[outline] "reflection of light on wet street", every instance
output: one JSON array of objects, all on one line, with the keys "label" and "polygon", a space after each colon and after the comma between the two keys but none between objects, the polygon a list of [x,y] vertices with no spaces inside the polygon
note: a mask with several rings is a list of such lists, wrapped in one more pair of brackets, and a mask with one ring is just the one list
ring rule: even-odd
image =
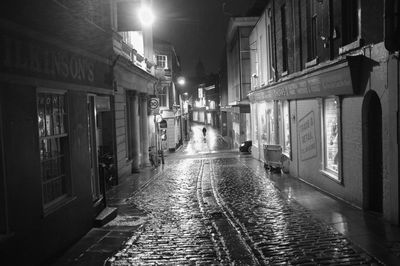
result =
[{"label": "reflection of light on wet street", "polygon": [[[190,140],[186,148],[185,153],[189,155],[209,153],[214,153],[224,148],[226,149],[226,144],[222,138],[215,129],[210,127],[198,124],[200,125],[192,125],[191,130],[191,135]],[[206,127],[207,130],[206,137],[204,137],[202,131],[203,127]]]}]

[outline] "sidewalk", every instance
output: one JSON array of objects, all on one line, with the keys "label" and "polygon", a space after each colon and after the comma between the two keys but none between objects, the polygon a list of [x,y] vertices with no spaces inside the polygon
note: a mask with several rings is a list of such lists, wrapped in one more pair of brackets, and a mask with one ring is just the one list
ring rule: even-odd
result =
[{"label": "sidewalk", "polygon": [[127,203],[136,193],[144,188],[164,170],[162,165],[156,168],[150,167],[142,168],[139,173],[135,173],[127,176],[121,179],[118,185],[110,189],[107,193],[107,198],[108,206],[117,207],[119,216],[126,216],[133,220],[129,224],[114,226],[104,226],[100,228],[93,228],[59,258],[52,263],[52,265],[80,265],[84,266],[97,265],[103,265],[105,260],[119,250],[123,243],[129,239],[135,231],[140,230],[142,221],[139,220],[144,214]]},{"label": "sidewalk", "polygon": [[259,174],[264,175],[274,183],[275,187],[279,189],[284,197],[293,199],[312,213],[317,218],[335,229],[346,237],[353,243],[363,249],[368,253],[379,261],[386,265],[400,265],[400,227],[395,226],[385,221],[376,215],[363,211],[354,207],[349,204],[327,194],[298,179],[285,174],[265,174],[263,167],[263,163],[251,158],[241,158],[242,162]]}]

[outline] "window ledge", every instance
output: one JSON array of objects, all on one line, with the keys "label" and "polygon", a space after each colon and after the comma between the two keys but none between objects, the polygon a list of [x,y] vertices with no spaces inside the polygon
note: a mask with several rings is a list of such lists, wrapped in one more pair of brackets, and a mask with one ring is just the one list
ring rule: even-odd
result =
[{"label": "window ledge", "polygon": [[338,175],[326,170],[320,170],[320,173],[325,176],[342,185],[342,183],[340,177]]},{"label": "window ledge", "polygon": [[76,196],[70,197],[72,196],[68,197],[67,197],[49,206],[44,209],[42,217],[44,218],[55,212],[61,208],[69,204],[78,198]]},{"label": "window ledge", "polygon": [[318,64],[319,63],[319,59],[320,58],[316,57],[314,59],[305,63],[305,68],[309,68]]},{"label": "window ledge", "polygon": [[357,40],[341,47],[339,47],[339,55],[345,54],[346,53],[350,51],[358,48],[362,46],[362,40],[363,39],[359,38]]}]

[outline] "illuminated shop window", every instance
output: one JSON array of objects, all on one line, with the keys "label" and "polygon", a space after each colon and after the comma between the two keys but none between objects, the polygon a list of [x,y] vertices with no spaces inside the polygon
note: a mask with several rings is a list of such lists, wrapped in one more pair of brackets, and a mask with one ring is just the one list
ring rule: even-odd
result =
[{"label": "illuminated shop window", "polygon": [[282,116],[281,120],[283,125],[282,128],[282,134],[283,132],[282,141],[282,148],[283,152],[287,154],[290,158],[291,151],[290,130],[290,122],[289,117],[290,119],[289,110],[289,102],[287,101],[283,101],[281,105],[282,105]]},{"label": "illuminated shop window", "polygon": [[339,98],[335,97],[336,98],[329,98],[323,99],[323,106],[322,110],[323,126],[322,134],[323,144],[323,164],[324,168],[323,170],[327,172],[329,176],[337,180],[339,180],[340,151],[339,147],[340,141],[340,113]]},{"label": "illuminated shop window", "polygon": [[59,203],[67,197],[68,191],[67,187],[69,183],[67,179],[67,148],[68,144],[67,123],[66,101],[65,94],[47,93],[38,93],[38,121],[40,157],[43,204],[45,210]]}]

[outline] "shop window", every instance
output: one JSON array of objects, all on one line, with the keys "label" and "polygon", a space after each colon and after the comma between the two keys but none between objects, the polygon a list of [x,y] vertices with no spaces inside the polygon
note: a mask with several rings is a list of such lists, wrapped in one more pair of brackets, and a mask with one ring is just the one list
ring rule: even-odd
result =
[{"label": "shop window", "polygon": [[69,184],[67,167],[68,161],[67,157],[68,147],[67,121],[66,102],[65,94],[49,93],[45,93],[39,92],[37,96],[38,98],[38,125],[41,172],[43,206],[45,211],[55,206],[67,198],[69,192],[68,185]]},{"label": "shop window", "polygon": [[157,64],[157,68],[166,69],[168,68],[167,60],[167,56],[165,55],[158,55],[156,56]]},{"label": "shop window", "polygon": [[278,116],[280,132],[280,140],[279,142],[282,146],[282,151],[289,157],[290,157],[291,151],[290,130],[289,102],[287,101],[279,101],[278,104]]},{"label": "shop window", "polygon": [[276,128],[275,121],[275,115],[274,108],[275,104],[272,100],[268,102],[260,103],[259,108],[257,108],[259,113],[258,114],[261,133],[261,143],[259,144],[276,144],[275,132]]},{"label": "shop window", "polygon": [[335,97],[323,99],[322,114],[322,129],[323,151],[323,171],[327,173],[331,177],[339,181],[340,149],[340,113],[339,98]]}]

